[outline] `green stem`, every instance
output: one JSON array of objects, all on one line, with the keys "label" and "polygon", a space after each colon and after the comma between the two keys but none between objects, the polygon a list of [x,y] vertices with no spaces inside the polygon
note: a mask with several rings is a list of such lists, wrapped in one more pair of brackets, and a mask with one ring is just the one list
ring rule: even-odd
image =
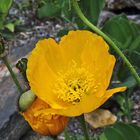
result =
[{"label": "green stem", "polygon": [[15,83],[20,93],[22,94],[23,92],[19,82],[16,77],[16,76],[11,67],[6,57],[3,57],[1,58],[9,71],[13,80]]},{"label": "green stem", "polygon": [[84,115],[81,115],[79,118],[80,122],[82,126],[83,132],[84,132],[85,140],[90,140],[90,138],[88,132],[86,123],[84,117]]},{"label": "green stem", "polygon": [[52,136],[52,139],[54,140],[58,140],[57,136]]},{"label": "green stem", "polygon": [[69,134],[67,128],[65,128],[64,133],[65,140],[70,140],[71,139]]},{"label": "green stem", "polygon": [[131,109],[129,105],[129,101],[130,97],[129,99],[130,94],[133,90],[133,87],[132,89],[128,89],[128,91],[126,91],[125,95],[124,93],[125,97],[125,101],[127,113],[128,122],[131,123],[132,120],[131,115]]},{"label": "green stem", "polygon": [[139,86],[140,86],[140,78],[136,71],[129,61],[117,46],[110,38],[99,29],[95,26],[85,17],[80,8],[77,2],[77,0],[72,0],[73,6],[77,14],[85,24],[98,34],[102,36],[113,48],[122,59],[128,67],[132,74],[135,78]]}]

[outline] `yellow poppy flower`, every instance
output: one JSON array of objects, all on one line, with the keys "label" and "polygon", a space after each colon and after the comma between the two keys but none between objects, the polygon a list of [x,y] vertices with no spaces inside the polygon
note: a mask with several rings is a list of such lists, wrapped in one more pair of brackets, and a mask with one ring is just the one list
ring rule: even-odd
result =
[{"label": "yellow poppy flower", "polygon": [[71,31],[61,39],[62,40],[58,43],[52,38],[40,40],[36,45],[28,59],[27,70],[27,77],[32,91],[41,99],[46,102],[54,109],[53,112],[57,114],[68,116],[77,116],[83,113],[91,112],[100,106],[110,97],[117,92],[124,91],[127,87],[121,87],[113,89],[107,89],[109,84],[115,62],[115,57],[108,53],[109,47],[102,37],[95,34],[91,32],[84,30],[79,30],[75,31]]},{"label": "yellow poppy flower", "polygon": [[68,117],[66,117],[54,114],[46,113],[48,112],[47,110],[51,109],[49,105],[43,101],[38,98],[32,103],[32,104],[26,111],[21,113],[21,114],[30,125],[34,131],[42,135],[53,135],[51,136],[57,135],[61,132],[63,131],[66,126],[68,121]]}]

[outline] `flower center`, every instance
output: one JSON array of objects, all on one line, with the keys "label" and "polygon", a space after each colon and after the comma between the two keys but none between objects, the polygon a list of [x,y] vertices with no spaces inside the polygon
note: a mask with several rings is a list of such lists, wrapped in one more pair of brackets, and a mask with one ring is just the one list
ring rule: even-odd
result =
[{"label": "flower center", "polygon": [[55,83],[54,87],[54,91],[57,97],[65,102],[72,103],[70,104],[75,104],[79,103],[82,99],[83,96],[86,95],[90,94],[91,89],[93,89],[92,92],[96,92],[97,86],[93,86],[95,85],[95,80],[94,75],[90,73],[84,68],[73,68],[73,67],[67,71],[68,72],[64,74],[60,73],[59,74],[57,81]]}]

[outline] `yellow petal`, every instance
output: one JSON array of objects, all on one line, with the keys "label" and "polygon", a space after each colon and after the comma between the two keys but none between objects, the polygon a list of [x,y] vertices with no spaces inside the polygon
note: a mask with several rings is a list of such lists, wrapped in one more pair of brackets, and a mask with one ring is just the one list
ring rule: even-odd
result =
[{"label": "yellow petal", "polygon": [[[111,79],[113,69],[114,67],[115,61],[115,57],[108,52],[109,47],[105,41],[99,36],[96,36],[95,40],[93,37],[89,38],[88,42],[86,44],[85,48],[84,48],[81,56],[82,62],[85,68],[86,66],[88,70],[95,75],[96,83],[100,83],[100,86],[98,88],[101,90],[106,90],[110,82],[110,77]],[[98,96],[104,96],[100,94],[99,94]]]},{"label": "yellow petal", "polygon": [[[126,87],[118,87],[120,88],[116,88],[109,90],[107,90],[105,94],[103,95],[105,96],[99,97],[93,94],[91,95],[89,95],[85,97],[83,97],[83,99],[80,103],[69,107],[64,109],[59,109],[61,110],[54,109],[53,111],[53,108],[50,112],[66,116],[78,116],[84,113],[88,113],[97,109],[98,108],[106,101],[115,93],[120,92],[122,92],[126,90]],[[103,94],[102,92],[101,94]]]},{"label": "yellow petal", "polygon": [[[53,93],[52,95],[52,91],[55,79],[57,74],[55,70],[59,68],[57,67],[63,67],[61,59],[61,54],[56,43],[53,39],[45,39],[38,42],[35,49],[34,48],[28,59],[27,70],[27,77],[32,91],[41,99],[45,101],[51,105],[53,101],[53,105],[56,107],[61,107],[61,103],[59,106],[59,102],[55,101],[57,100],[57,98]],[[59,63],[57,62],[58,60],[59,62]]]},{"label": "yellow petal", "polygon": [[81,54],[83,50],[83,49],[88,47],[87,44],[88,41],[91,41],[88,39],[92,38],[96,39],[97,35],[85,30],[78,30],[74,31],[70,31],[68,34],[61,38],[61,40],[59,44],[61,46],[62,50],[62,51],[65,55],[66,56],[65,58],[67,62],[68,65],[73,59],[77,64],[78,65],[82,64],[81,63]]},{"label": "yellow petal", "polygon": [[[71,66],[72,68],[72,64],[78,66],[75,68],[82,66],[87,68],[90,72],[94,74],[95,78],[95,81],[98,85],[98,89],[96,90],[106,90],[110,82],[111,77],[115,62],[115,58],[114,56],[109,54],[108,49],[109,51],[109,47],[107,44],[103,39],[103,38],[91,32],[84,30],[77,30],[75,31],[71,31],[66,35],[62,38],[59,44],[61,46],[62,50],[62,51],[66,56],[65,58],[69,70]],[[98,94],[98,96],[103,96],[102,94]],[[76,63],[72,63],[73,60]]]},{"label": "yellow petal", "polygon": [[102,103],[102,104],[109,99],[112,95],[116,93],[125,91],[127,88],[128,87],[120,87],[116,88],[107,90],[103,98]]}]

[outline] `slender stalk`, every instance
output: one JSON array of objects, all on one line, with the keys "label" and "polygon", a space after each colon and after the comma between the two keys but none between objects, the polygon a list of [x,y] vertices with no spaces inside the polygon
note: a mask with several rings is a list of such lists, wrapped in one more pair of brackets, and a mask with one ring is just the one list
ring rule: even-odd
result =
[{"label": "slender stalk", "polygon": [[131,123],[132,120],[131,115],[131,109],[129,103],[129,96],[133,89],[134,88],[130,89],[127,90],[129,91],[126,91],[125,95],[124,93],[125,98],[125,102],[127,113],[127,118],[129,123]]},{"label": "slender stalk", "polygon": [[16,76],[11,67],[6,57],[7,56],[1,58],[9,71],[13,80],[15,83],[19,92],[22,94],[23,92],[19,82],[16,77]]},{"label": "slender stalk", "polygon": [[135,78],[139,86],[140,86],[140,78],[136,71],[129,61],[117,46],[110,38],[99,29],[95,26],[85,17],[80,8],[77,2],[77,0],[72,0],[73,6],[77,14],[85,24],[98,34],[102,36],[112,47],[116,52],[122,59],[128,67],[132,74]]},{"label": "slender stalk", "polygon": [[52,136],[52,139],[54,140],[58,140],[57,136]]},{"label": "slender stalk", "polygon": [[84,117],[84,115],[81,115],[79,118],[80,123],[81,123],[84,134],[85,138],[85,140],[90,140],[90,138],[88,132],[86,123]]},{"label": "slender stalk", "polygon": [[67,129],[65,127],[64,134],[65,140],[70,140],[71,139]]}]

